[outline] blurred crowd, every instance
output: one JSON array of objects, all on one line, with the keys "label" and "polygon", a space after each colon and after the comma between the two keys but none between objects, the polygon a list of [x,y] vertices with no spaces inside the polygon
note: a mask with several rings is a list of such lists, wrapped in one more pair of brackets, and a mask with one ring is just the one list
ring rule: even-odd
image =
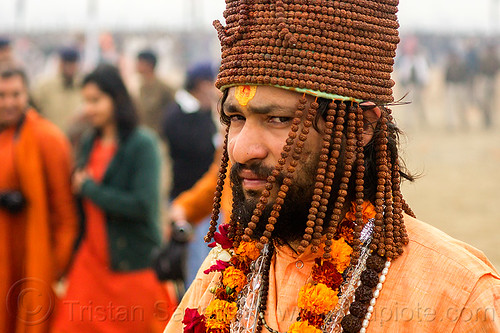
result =
[{"label": "blurred crowd", "polygon": [[[207,54],[203,60],[186,63],[183,83],[177,85],[165,81],[158,75],[159,59],[157,50],[145,47],[128,60],[133,63],[133,73],[127,72],[124,59],[118,52],[101,52],[98,60],[91,70],[84,70],[84,53],[77,44],[55,48],[45,61],[47,67],[55,56],[56,66],[52,73],[34,69],[25,54],[18,56],[17,41],[3,36],[0,40],[0,226],[0,298],[8,301],[0,303],[0,331],[73,332],[117,331],[126,332],[161,332],[186,287],[190,282],[208,251],[201,235],[209,228],[205,221],[213,205],[210,195],[194,215],[203,210],[202,216],[189,215],[192,210],[191,198],[177,203],[177,197],[191,188],[201,177],[209,187],[216,175],[209,171],[221,141],[216,111],[220,95],[214,85],[218,65]],[[42,288],[50,292],[44,299],[24,291]],[[126,309],[120,320],[112,309]],[[45,314],[33,308],[48,309]]]},{"label": "blurred crowd", "polygon": [[[495,124],[496,92],[498,75],[500,68],[500,58],[498,52],[498,40],[494,38],[435,36],[437,35],[421,36],[412,35],[403,37],[397,53],[395,73],[396,88],[403,101],[409,104],[405,111],[403,128],[409,129],[413,127],[426,128],[433,126],[443,128],[449,131],[456,131],[467,130],[474,126],[489,129],[493,128]],[[429,120],[431,113],[438,113],[440,117],[434,117],[433,121]],[[436,99],[431,95],[439,95],[440,103],[436,105]]]},{"label": "blurred crowd", "polygon": [[[100,331],[161,332],[183,291],[191,282],[208,251],[202,239],[208,228],[217,181],[219,148],[222,142],[217,107],[220,96],[214,85],[218,64],[205,43],[166,41],[170,48],[162,49],[160,37],[138,43],[136,36],[120,37],[104,34],[99,40],[99,51],[91,57],[84,39],[79,37],[63,42],[55,36],[14,38],[0,37],[0,210],[0,299],[7,299],[8,303],[0,302],[0,332],[14,332],[37,322],[38,332],[89,332]],[[427,98],[432,77],[438,75],[445,87],[444,108],[431,111],[441,113],[443,128],[453,131],[470,128],[471,112],[480,114],[482,128],[489,129],[495,125],[495,94],[500,63],[496,41],[471,38],[444,39],[406,36],[398,50],[395,79],[401,100],[395,104],[411,102],[405,114],[403,128],[430,126]],[[30,310],[30,306],[49,306],[34,295],[22,293],[34,283],[45,285],[56,290],[57,301],[46,318]],[[127,310],[121,321],[113,311],[98,314],[91,309],[109,309],[111,305]],[[229,203],[223,199],[221,219],[227,219]],[[51,304],[53,298],[42,300]]]}]

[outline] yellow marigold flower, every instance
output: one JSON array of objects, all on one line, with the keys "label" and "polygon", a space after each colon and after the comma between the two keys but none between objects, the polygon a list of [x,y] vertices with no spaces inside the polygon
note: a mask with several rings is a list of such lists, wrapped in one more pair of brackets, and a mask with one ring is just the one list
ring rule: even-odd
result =
[{"label": "yellow marigold flower", "polygon": [[229,302],[222,300],[214,299],[205,310],[206,324],[207,328],[215,329],[224,327],[228,325],[233,319],[236,315],[237,311],[237,306],[235,302]]},{"label": "yellow marigold flower", "polygon": [[299,293],[298,303],[298,307],[305,310],[315,314],[324,314],[332,310],[336,305],[338,301],[337,292],[332,290],[323,283],[313,284],[309,283],[302,287]]},{"label": "yellow marigold flower", "polygon": [[339,273],[343,273],[350,263],[351,258],[350,256],[353,251],[352,247],[347,244],[343,237],[339,239],[332,241],[331,252],[331,261],[336,267]]},{"label": "yellow marigold flower", "polygon": [[229,287],[236,290],[236,292],[240,292],[246,284],[247,282],[247,278],[245,274],[240,270],[232,266],[228,266],[223,272],[223,279],[222,281],[224,286]]},{"label": "yellow marigold flower", "polygon": [[257,249],[256,244],[258,242],[254,241],[247,242],[241,241],[237,249],[235,250],[236,254],[240,255],[253,261],[257,259],[260,255],[260,251],[261,250]]},{"label": "yellow marigold flower", "polygon": [[290,327],[287,332],[288,333],[319,333],[323,332],[319,329],[313,326],[308,324],[308,320],[303,322],[296,322],[290,326]]}]

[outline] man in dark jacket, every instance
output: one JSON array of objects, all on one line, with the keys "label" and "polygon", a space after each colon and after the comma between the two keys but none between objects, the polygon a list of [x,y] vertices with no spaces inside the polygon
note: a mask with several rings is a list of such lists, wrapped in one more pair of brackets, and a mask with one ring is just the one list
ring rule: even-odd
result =
[{"label": "man in dark jacket", "polygon": [[171,193],[172,200],[182,192],[192,187],[195,183],[209,168],[214,156],[217,131],[212,115],[212,110],[217,102],[218,95],[214,84],[215,70],[209,63],[199,63],[188,69],[185,85],[185,89],[178,91],[175,95],[175,102],[168,106],[162,128],[162,135],[169,147],[173,165],[173,185]]}]

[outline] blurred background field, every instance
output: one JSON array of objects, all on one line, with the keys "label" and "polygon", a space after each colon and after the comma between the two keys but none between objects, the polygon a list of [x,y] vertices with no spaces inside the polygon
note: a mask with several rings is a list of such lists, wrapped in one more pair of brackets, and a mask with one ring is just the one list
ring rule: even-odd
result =
[{"label": "blurred background field", "polygon": [[[423,176],[414,183],[403,185],[403,194],[419,218],[484,251],[496,267],[500,268],[500,242],[498,206],[500,202],[499,186],[500,180],[500,106],[498,74],[498,50],[500,37],[499,0],[476,0],[473,5],[466,0],[407,0],[400,3],[401,41],[398,53],[394,78],[396,82],[395,98],[412,104],[392,107],[394,114],[405,135],[403,139],[404,156],[410,169]],[[219,54],[218,39],[210,22],[223,16],[224,0],[102,0],[1,0],[0,5],[0,37],[11,38],[15,56],[27,69],[33,83],[57,71],[57,51],[64,46],[76,47],[82,54],[82,72],[90,71],[101,60],[118,65],[132,93],[137,93],[138,77],[134,65],[137,52],[145,48],[153,49],[159,56],[158,75],[173,88],[181,88],[185,70],[192,63],[203,60],[217,61]],[[496,65],[481,71],[479,67],[480,58],[491,49],[497,61]],[[492,121],[485,127],[484,118],[485,101],[491,102]],[[486,86],[492,83],[493,91],[488,91]]]},{"label": "blurred background field", "polygon": [[[443,97],[445,88],[440,70],[436,69],[433,78],[425,91],[425,110],[430,124],[423,128],[417,126],[406,128],[403,124],[402,128],[405,133],[402,137],[403,156],[409,169],[421,177],[413,183],[405,182],[402,187],[404,196],[416,214],[418,218],[483,251],[495,266],[500,270],[500,233],[499,210],[500,194],[499,190],[500,178],[500,131],[498,125],[487,130],[483,128],[480,110],[473,106],[467,109],[467,115],[470,121],[470,128],[451,131],[446,128],[444,116],[447,102]],[[404,124],[409,115],[409,106],[393,107],[396,120]],[[495,103],[497,111],[500,105]]]}]

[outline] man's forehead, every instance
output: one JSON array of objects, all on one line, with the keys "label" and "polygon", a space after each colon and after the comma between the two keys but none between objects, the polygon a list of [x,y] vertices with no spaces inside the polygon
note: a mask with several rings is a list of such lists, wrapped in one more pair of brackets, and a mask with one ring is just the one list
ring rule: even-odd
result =
[{"label": "man's forehead", "polygon": [[298,93],[275,87],[270,86],[240,85],[228,89],[228,94],[224,106],[233,108],[255,110],[267,108],[270,109],[295,110],[301,95]]},{"label": "man's forehead", "polygon": [[24,80],[22,76],[17,74],[12,75],[7,77],[4,77],[0,76],[0,85],[6,86],[24,87],[25,85]]}]

